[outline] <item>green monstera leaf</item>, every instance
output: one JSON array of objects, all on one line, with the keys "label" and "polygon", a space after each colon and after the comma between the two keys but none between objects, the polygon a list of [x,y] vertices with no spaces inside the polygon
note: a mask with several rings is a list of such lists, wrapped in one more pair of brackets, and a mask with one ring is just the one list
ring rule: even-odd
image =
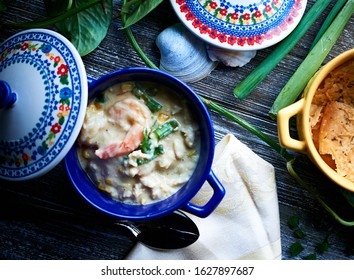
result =
[{"label": "green monstera leaf", "polygon": [[[99,45],[106,35],[112,19],[112,0],[104,0],[97,4],[61,21],[55,25],[59,32],[69,39],[77,49],[80,55],[83,56],[91,52]],[[94,1],[76,0],[63,1],[61,0],[45,0],[45,3],[48,13],[52,16],[74,9]]]}]

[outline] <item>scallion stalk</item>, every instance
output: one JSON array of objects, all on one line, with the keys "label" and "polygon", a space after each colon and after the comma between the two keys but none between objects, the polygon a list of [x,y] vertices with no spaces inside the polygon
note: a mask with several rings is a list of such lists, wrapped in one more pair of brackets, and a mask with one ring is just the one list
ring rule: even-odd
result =
[{"label": "scallion stalk", "polygon": [[154,113],[158,111],[162,108],[162,105],[154,99],[148,95],[141,85],[140,87],[137,83],[136,85],[132,91],[135,96],[140,99],[144,100],[145,104],[150,110],[153,114]]},{"label": "scallion stalk", "polygon": [[164,150],[162,145],[158,145],[158,146],[154,148],[154,151],[151,157],[147,159],[143,158],[145,159],[139,158],[137,159],[137,163],[138,165],[142,165],[147,163],[153,160],[159,156],[159,155],[164,154]]},{"label": "scallion stalk", "polygon": [[324,33],[330,25],[336,16],[345,4],[348,1],[346,0],[337,0],[337,1],[333,7],[330,11],[317,34],[310,48],[311,49],[315,46]]},{"label": "scallion stalk", "polygon": [[284,158],[288,161],[292,160],[295,158],[293,156],[288,153],[288,152],[272,139],[265,134],[261,131],[245,120],[241,118],[224,108],[213,102],[202,97],[200,97],[206,106],[211,109],[219,113],[223,116],[235,122],[253,134],[258,137],[266,143],[276,151]]},{"label": "scallion stalk", "polygon": [[170,119],[160,126],[155,130],[153,132],[156,136],[158,140],[160,140],[166,137],[171,134],[171,133],[176,131],[179,129],[180,125],[177,120],[174,119]]},{"label": "scallion stalk", "polygon": [[324,10],[329,4],[332,0],[322,0],[320,1],[316,1],[311,8],[303,17],[298,25],[291,34],[278,44],[278,46],[244,79],[233,89],[234,96],[241,100],[247,97],[257,86],[278,64],[293,48],[319,16],[321,15]]},{"label": "scallion stalk", "polygon": [[349,0],[338,14],[326,31],[295,72],[283,88],[273,104],[269,113],[272,118],[276,118],[278,112],[283,108],[293,103],[303,91],[309,81],[318,70],[321,65],[336,42],[354,11],[354,0]]}]

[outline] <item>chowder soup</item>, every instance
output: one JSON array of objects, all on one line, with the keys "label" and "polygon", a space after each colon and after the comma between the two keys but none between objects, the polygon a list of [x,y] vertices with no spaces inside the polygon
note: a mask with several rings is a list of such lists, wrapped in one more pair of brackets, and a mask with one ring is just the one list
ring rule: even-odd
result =
[{"label": "chowder soup", "polygon": [[131,204],[147,204],[167,198],[179,190],[190,178],[197,164],[199,157],[200,137],[198,124],[193,118],[187,101],[166,87],[150,83],[124,82],[111,87],[100,94],[88,105],[84,123],[78,140],[79,144],[78,153],[81,165],[98,188],[116,200]]},{"label": "chowder soup", "polygon": [[317,90],[313,98],[310,111],[310,122],[313,141],[319,153],[326,163],[336,171],[340,175],[354,182],[354,58],[335,69],[326,77]]}]

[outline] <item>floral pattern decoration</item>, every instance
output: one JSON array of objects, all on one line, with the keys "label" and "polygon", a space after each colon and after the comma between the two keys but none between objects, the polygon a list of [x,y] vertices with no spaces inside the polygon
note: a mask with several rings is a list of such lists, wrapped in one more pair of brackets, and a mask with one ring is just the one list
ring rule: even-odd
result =
[{"label": "floral pattern decoration", "polygon": [[[203,19],[198,18],[188,3],[188,0],[175,0],[180,7],[180,11],[185,14],[186,21],[192,21],[192,26],[202,35],[207,35],[212,39],[218,40],[222,44],[224,43],[232,46],[236,44],[241,47],[246,45],[251,46],[257,44],[261,45],[266,40],[272,40],[274,36],[279,36],[284,31],[288,29],[288,26],[294,23],[294,19],[300,15],[298,11],[303,8],[300,0],[295,0],[292,8],[286,19],[273,29],[261,34],[256,34],[249,36],[238,36],[219,31],[214,28],[210,27],[208,23],[203,22]],[[266,1],[259,7],[253,7],[250,9],[243,9],[237,10],[226,5],[220,5],[221,1],[209,0],[199,0],[200,3],[205,10],[213,17],[223,21],[228,24],[236,25],[241,27],[250,26],[254,26],[267,20],[279,11],[284,1],[282,0],[276,0]]]},{"label": "floral pattern decoration", "polygon": [[34,43],[31,41],[24,41],[17,44],[12,48],[8,48],[0,54],[0,62],[3,62],[11,54],[15,54],[21,52],[36,52],[41,51],[46,56],[48,61],[52,62],[52,67],[56,70],[56,74],[60,84],[64,86],[59,90],[59,101],[57,107],[58,112],[57,115],[57,119],[53,121],[49,131],[47,131],[46,136],[39,146],[29,152],[25,150],[19,153],[12,151],[11,156],[7,154],[3,156],[0,155],[0,164],[6,164],[9,166],[13,165],[17,167],[26,166],[32,161],[37,159],[38,155],[45,155],[49,148],[55,144],[55,139],[57,134],[60,133],[67,117],[70,114],[71,106],[72,89],[68,87],[69,83],[69,69],[61,55],[56,53],[51,45],[46,43]]}]

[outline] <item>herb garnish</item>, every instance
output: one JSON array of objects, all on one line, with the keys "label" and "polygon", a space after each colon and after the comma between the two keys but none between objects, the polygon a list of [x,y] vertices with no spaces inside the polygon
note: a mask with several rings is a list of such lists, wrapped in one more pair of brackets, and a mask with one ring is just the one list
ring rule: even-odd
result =
[{"label": "herb garnish", "polygon": [[[305,240],[303,239],[307,236],[306,235],[301,228],[300,220],[298,216],[293,216],[288,219],[288,224],[289,228],[293,230],[294,237],[297,239],[289,248],[289,252],[291,257],[296,257],[300,255],[305,249],[300,240]],[[324,254],[329,249],[329,245],[328,241],[329,235],[327,235],[323,241],[319,243],[317,243],[315,249],[315,253],[308,254],[308,255],[303,257],[302,259],[307,260],[313,260],[317,259],[317,254]]]},{"label": "herb garnish", "polygon": [[154,113],[160,110],[161,110],[162,106],[160,103],[150,96],[149,92],[142,87],[142,86],[137,83],[135,83],[135,87],[133,88],[132,92],[138,99],[142,99],[147,107],[149,108],[152,113]]},{"label": "herb garnish", "polygon": [[298,242],[293,243],[290,247],[290,253],[291,257],[294,257],[300,254],[304,249],[304,248],[301,243],[297,241]]},{"label": "herb garnish", "polygon": [[157,138],[159,140],[160,140],[166,137],[171,134],[171,133],[176,131],[179,129],[180,125],[177,120],[173,119],[170,119],[160,126],[155,130],[153,132]]}]

